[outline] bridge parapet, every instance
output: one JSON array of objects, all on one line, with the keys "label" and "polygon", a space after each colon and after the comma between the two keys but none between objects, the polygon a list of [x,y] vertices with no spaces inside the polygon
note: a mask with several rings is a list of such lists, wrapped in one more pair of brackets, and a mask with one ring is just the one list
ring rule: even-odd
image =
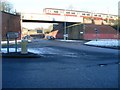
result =
[{"label": "bridge parapet", "polygon": [[49,15],[37,13],[22,13],[21,15],[21,19],[24,20],[37,20],[41,21],[39,20],[46,21],[55,21],[68,22],[83,22],[83,18],[81,17],[67,16],[63,16],[53,15]]}]

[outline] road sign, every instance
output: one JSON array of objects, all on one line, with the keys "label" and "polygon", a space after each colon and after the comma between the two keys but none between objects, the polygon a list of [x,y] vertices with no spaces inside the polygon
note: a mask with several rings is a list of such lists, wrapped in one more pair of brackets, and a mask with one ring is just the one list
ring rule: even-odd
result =
[{"label": "road sign", "polygon": [[19,36],[18,32],[7,32],[7,36],[6,34],[7,38],[12,39],[18,38]]},{"label": "road sign", "polygon": [[96,33],[96,42],[98,39],[98,29],[96,28],[94,29]]},{"label": "road sign", "polygon": [[15,50],[17,53],[17,38],[19,37],[19,33],[17,32],[7,32],[6,36],[7,38],[7,53],[9,53],[9,39],[15,39]]},{"label": "road sign", "polygon": [[68,37],[68,34],[64,34],[64,37]]},{"label": "road sign", "polygon": [[96,33],[98,33],[98,29],[96,28],[94,29]]}]

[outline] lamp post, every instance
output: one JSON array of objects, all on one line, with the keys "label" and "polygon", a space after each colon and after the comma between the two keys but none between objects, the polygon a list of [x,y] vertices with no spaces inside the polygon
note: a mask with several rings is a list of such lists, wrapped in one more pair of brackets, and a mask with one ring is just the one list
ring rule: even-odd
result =
[{"label": "lamp post", "polygon": [[66,40],[66,22],[64,22],[64,40]]},{"label": "lamp post", "polygon": [[64,40],[66,40],[66,10],[65,8],[64,18],[65,16],[64,20],[65,18],[64,23]]},{"label": "lamp post", "polygon": [[119,31],[120,25],[119,27],[120,23],[120,0],[118,3],[118,14],[117,18],[118,16],[117,20],[118,18],[117,25],[117,39],[119,39]]}]

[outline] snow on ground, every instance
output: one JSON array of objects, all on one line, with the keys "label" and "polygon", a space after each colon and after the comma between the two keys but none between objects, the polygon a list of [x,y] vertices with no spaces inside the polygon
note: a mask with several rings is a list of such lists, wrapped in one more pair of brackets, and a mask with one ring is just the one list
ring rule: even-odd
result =
[{"label": "snow on ground", "polygon": [[[7,53],[7,48],[1,48],[1,52],[3,53]],[[9,52],[15,52],[15,48],[9,48]],[[18,47],[17,52],[20,52],[21,50],[21,48],[19,48]]]},{"label": "snow on ground", "polygon": [[69,42],[82,42],[79,40],[59,40],[57,41]]},{"label": "snow on ground", "polygon": [[[60,55],[61,54],[62,56],[63,52],[63,51],[58,49],[51,48],[47,47],[43,48],[28,48],[28,52],[34,53],[37,54],[59,54]],[[3,53],[7,53],[7,48],[1,48],[1,52]],[[64,50],[64,54],[68,54],[72,55],[76,53],[74,53],[66,51],[65,52]],[[9,52],[15,52],[15,48],[9,48]],[[19,48],[18,47],[17,52],[21,52],[21,48]]]},{"label": "snow on ground", "polygon": [[[116,47],[120,46],[120,40],[110,39],[98,39],[100,40],[95,41],[97,40],[93,40],[85,43],[83,44],[89,45],[98,46],[111,47]],[[44,48],[28,48],[28,51],[31,52],[38,54],[60,54],[61,52],[61,51],[56,49],[50,48],[46,48],[48,47]],[[72,42],[80,42],[82,41],[74,40],[61,40],[59,41]],[[1,48],[0,52],[1,50],[2,52],[3,53],[7,53],[7,48]],[[11,52],[15,52],[15,48],[10,48],[9,51]],[[18,48],[17,51],[20,52],[21,50],[21,48]],[[6,42],[1,42],[2,44],[6,44]],[[14,41],[9,42],[12,43],[14,43]],[[20,42],[22,41],[17,41]],[[66,53],[68,53],[67,51]]]},{"label": "snow on ground", "polygon": [[[119,47],[120,45],[120,40],[114,39],[100,39],[96,40],[98,41],[94,40],[84,43],[85,45],[89,45],[98,46],[111,47]],[[82,42],[79,40],[60,40],[58,41],[71,42]]]},{"label": "snow on ground", "polygon": [[98,41],[94,40],[84,43],[87,45],[99,46],[110,47],[119,47],[120,45],[120,40],[114,39],[99,39],[97,40]]},{"label": "snow on ground", "polygon": [[[6,44],[7,44],[7,41],[1,41],[1,45]],[[15,40],[11,41],[8,42],[11,44],[15,44]],[[22,40],[17,40],[17,43],[20,43],[21,41]],[[31,40],[28,40],[28,42],[31,42]]]},{"label": "snow on ground", "polygon": [[[3,44],[7,44],[7,41],[1,41],[2,46]],[[9,41],[10,44],[15,44],[15,41]],[[18,43],[22,41],[21,40],[17,40]]]}]

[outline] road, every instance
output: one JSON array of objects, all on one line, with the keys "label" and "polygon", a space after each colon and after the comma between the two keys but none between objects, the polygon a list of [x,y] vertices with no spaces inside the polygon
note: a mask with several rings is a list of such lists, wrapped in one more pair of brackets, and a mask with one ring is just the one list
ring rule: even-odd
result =
[{"label": "road", "polygon": [[117,88],[118,86],[118,51],[114,49],[101,48],[88,46],[83,45],[84,41],[76,42],[64,42],[53,40],[34,40],[33,42],[29,43],[28,48],[34,52],[38,51],[37,52],[42,56],[39,58],[8,58],[4,58],[2,59],[3,63],[3,75],[3,88]]}]

